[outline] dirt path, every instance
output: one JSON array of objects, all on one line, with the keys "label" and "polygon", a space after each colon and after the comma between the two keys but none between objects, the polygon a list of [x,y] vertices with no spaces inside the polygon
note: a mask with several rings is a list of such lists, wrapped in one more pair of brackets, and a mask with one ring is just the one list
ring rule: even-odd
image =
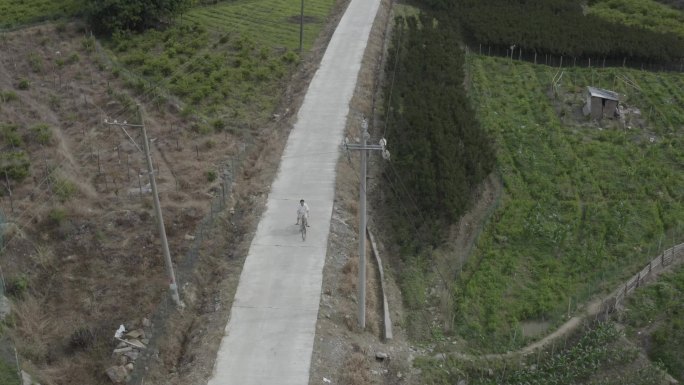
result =
[{"label": "dirt path", "polygon": [[[445,359],[451,357],[469,361],[481,359],[492,360],[499,360],[508,359],[522,355],[523,356],[531,354],[546,348],[555,342],[571,334],[586,321],[601,316],[601,313],[610,313],[612,309],[606,309],[605,304],[611,303],[619,292],[621,292],[627,283],[622,283],[612,292],[608,295],[599,299],[595,299],[588,303],[582,313],[571,318],[551,333],[539,340],[517,350],[499,354],[489,354],[477,355],[458,352],[442,353],[435,355],[434,358],[441,359]],[[674,252],[671,263],[644,279],[643,285],[647,285],[657,281],[662,274],[670,271],[684,263],[684,242],[673,247]],[[631,277],[627,282],[631,281]]]}]

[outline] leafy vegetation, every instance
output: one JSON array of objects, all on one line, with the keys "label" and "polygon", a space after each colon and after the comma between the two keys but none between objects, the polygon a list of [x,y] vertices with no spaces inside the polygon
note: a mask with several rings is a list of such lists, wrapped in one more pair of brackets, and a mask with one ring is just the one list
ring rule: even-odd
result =
[{"label": "leafy vegetation", "polygon": [[[388,141],[392,143],[393,163],[399,178],[406,185],[410,195],[418,197],[416,215],[430,218],[431,233],[442,234],[437,229],[444,223],[456,220],[468,206],[473,190],[492,170],[494,163],[494,154],[488,138],[478,124],[463,87],[464,74],[463,70],[464,58],[461,50],[454,42],[453,29],[442,27],[427,16],[421,16],[420,21],[417,17],[397,18],[393,45],[389,59],[388,78],[396,74],[392,90],[388,89]],[[404,232],[412,230],[404,225]],[[406,240],[414,238],[398,236]]]},{"label": "leafy vegetation", "polygon": [[[192,9],[182,18],[190,22],[199,24],[214,32],[236,34],[247,36],[260,46],[268,47],[268,49],[287,49],[294,50],[299,48],[300,18],[301,9],[300,2],[285,0],[265,0],[263,1],[247,1],[225,2],[214,5]],[[311,47],[331,9],[334,2],[329,0],[314,0],[305,2],[304,16],[303,49],[307,49]]]},{"label": "leafy vegetation", "polygon": [[[472,93],[482,124],[494,139],[505,188],[502,204],[480,238],[476,250],[470,258],[455,294],[458,334],[478,345],[500,350],[522,345],[520,325],[524,320],[549,319],[559,321],[569,305],[584,302],[592,295],[605,292],[638,270],[664,246],[684,233],[683,206],[684,182],[681,178],[683,159],[679,150],[684,144],[682,104],[676,105],[676,100],[683,100],[682,77],[677,74],[658,74],[621,69],[589,70],[576,68],[566,69],[557,101],[546,96],[557,69],[485,57],[469,56]],[[627,104],[649,112],[639,128],[603,123],[604,128],[589,123],[581,114],[584,87],[591,84],[609,86],[626,96]],[[624,75],[639,85],[640,91],[619,80]]]},{"label": "leafy vegetation", "polygon": [[436,365],[430,360],[420,360],[417,365],[425,371],[427,383],[438,384],[453,384],[464,378],[469,378],[469,384],[477,385],[494,384],[564,385],[587,384],[634,384],[651,385],[663,383],[663,375],[651,365],[638,363],[638,349],[621,341],[622,334],[612,323],[598,325],[580,336],[566,348],[559,347],[556,351],[548,351],[543,354],[533,354],[528,356],[521,362],[510,362],[501,360],[472,362],[449,359],[446,364]]},{"label": "leafy vegetation", "polygon": [[590,3],[589,14],[595,15],[603,19],[616,23],[634,26],[638,26],[658,32],[669,33],[675,33],[684,38],[684,12],[672,8],[652,0],[595,0]]},{"label": "leafy vegetation", "polygon": [[0,359],[0,383],[6,385],[21,385],[17,374],[16,368],[6,363]]},{"label": "leafy vegetation", "polygon": [[[644,288],[639,289],[627,302],[625,313],[625,321],[629,326],[630,335],[636,339],[648,338],[647,353],[650,359],[655,362],[661,362],[669,374],[679,381],[684,381],[684,333],[684,321],[681,316],[684,312],[684,270],[680,269],[675,272],[662,277],[656,282]],[[637,335],[637,331],[642,335]]]},{"label": "leafy vegetation", "polygon": [[[546,53],[576,57],[604,57],[622,60],[628,58],[644,62],[678,63],[684,55],[683,36],[670,32],[671,28],[663,27],[648,29],[641,26],[639,20],[630,25],[609,22],[591,12],[585,16],[580,3],[574,0],[483,0],[461,0],[452,2],[444,0],[424,0],[425,3],[438,8],[460,22],[467,40],[472,44],[484,44],[507,48],[514,44],[519,49],[542,54]],[[660,21],[670,21],[670,16],[653,16]]]},{"label": "leafy vegetation", "polygon": [[95,32],[108,34],[126,31],[141,31],[152,26],[156,23],[172,18],[176,15],[190,6],[190,0],[158,0],[154,1],[140,0],[86,0],[87,13],[91,26]]},{"label": "leafy vegetation", "polygon": [[[164,30],[149,30],[142,34],[119,33],[114,35],[109,45],[125,69],[115,68],[116,73],[125,76],[130,87],[140,93],[150,93],[161,101],[173,94],[186,103],[181,114],[185,116],[204,116],[209,123],[197,124],[195,130],[200,132],[242,129],[260,124],[270,118],[281,94],[281,83],[299,62],[299,56],[295,50],[299,43],[298,23],[294,31],[290,16],[299,14],[299,9],[290,2],[270,0],[261,2],[223,2],[212,6],[193,8],[182,16],[182,21]],[[333,3],[326,0],[315,0],[307,3],[306,14],[310,22],[306,24],[304,48],[310,47]],[[153,84],[163,82],[164,90],[159,89]]]},{"label": "leafy vegetation", "polygon": [[68,17],[79,14],[83,7],[84,0],[5,0],[0,3],[0,28],[6,28],[15,27],[24,24],[49,20],[53,20],[64,17]]}]

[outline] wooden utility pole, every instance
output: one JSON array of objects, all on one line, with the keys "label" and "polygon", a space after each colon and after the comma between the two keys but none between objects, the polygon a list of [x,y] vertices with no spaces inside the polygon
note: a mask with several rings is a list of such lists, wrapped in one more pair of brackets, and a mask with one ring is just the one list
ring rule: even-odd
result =
[{"label": "wooden utility pole", "polygon": [[133,127],[138,127],[142,129],[142,137],[144,144],[143,146],[153,198],[155,213],[159,230],[165,264],[169,281],[169,289],[173,300],[179,309],[185,307],[179,296],[178,285],[176,280],[164,225],[153,168],[152,160],[149,149],[149,141],[147,135],[141,110],[139,105],[137,105],[137,114],[141,124],[128,124],[125,120],[122,124],[116,121],[110,123],[105,119],[106,124],[118,125],[122,127],[126,126]]}]

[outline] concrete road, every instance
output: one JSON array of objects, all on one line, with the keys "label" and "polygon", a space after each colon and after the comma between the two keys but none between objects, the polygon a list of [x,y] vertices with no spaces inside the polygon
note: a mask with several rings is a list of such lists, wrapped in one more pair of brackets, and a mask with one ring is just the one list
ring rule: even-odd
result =
[{"label": "concrete road", "polygon": [[[333,204],[335,184],[335,172],[350,102],[356,83],[368,37],[379,6],[380,0],[351,0],[349,5],[329,44],[319,68],[310,85],[288,141],[262,217],[251,245],[240,279],[234,302],[209,385],[288,385],[308,385],[309,374],[322,282],[322,276]],[[303,242],[295,225],[297,204],[301,197],[310,205],[310,226],[306,241]]]}]

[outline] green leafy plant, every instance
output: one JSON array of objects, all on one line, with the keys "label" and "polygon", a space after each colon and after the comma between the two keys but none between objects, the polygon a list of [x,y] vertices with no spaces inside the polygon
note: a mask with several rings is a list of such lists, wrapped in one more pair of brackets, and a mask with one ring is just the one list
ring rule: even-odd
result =
[{"label": "green leafy plant", "polygon": [[52,139],[52,132],[50,128],[47,124],[41,123],[43,124],[38,124],[30,128],[30,130],[33,136],[37,142],[43,145],[46,145],[50,143]]},{"label": "green leafy plant", "polygon": [[27,79],[22,78],[22,79],[19,80],[17,84],[17,88],[20,90],[28,90],[30,87],[30,81]]}]

